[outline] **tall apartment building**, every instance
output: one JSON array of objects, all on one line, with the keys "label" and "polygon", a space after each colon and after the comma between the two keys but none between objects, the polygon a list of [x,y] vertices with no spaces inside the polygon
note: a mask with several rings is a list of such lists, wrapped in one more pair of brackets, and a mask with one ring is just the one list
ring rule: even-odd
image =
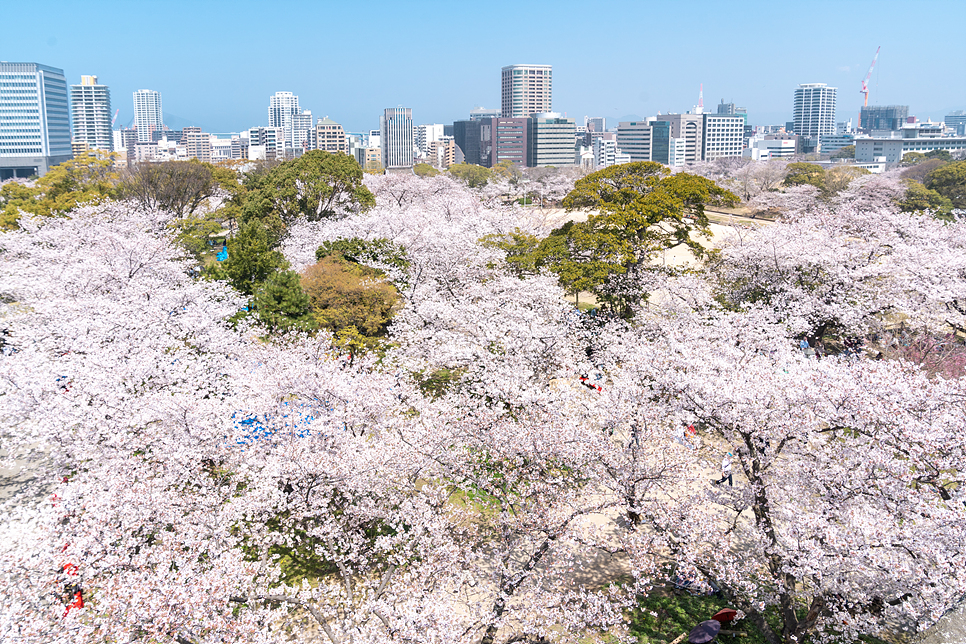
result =
[{"label": "tall apartment building", "polygon": [[286,132],[289,138],[286,141],[286,147],[294,149],[296,156],[307,150],[315,149],[316,145],[312,112],[309,110],[303,110],[289,116],[289,128]]},{"label": "tall apartment building", "polygon": [[863,106],[860,110],[859,128],[869,132],[876,131],[898,131],[903,127],[908,117],[909,107],[901,105],[892,105],[890,106]]},{"label": "tall apartment building", "polygon": [[529,150],[526,163],[527,167],[567,166],[575,164],[575,119],[564,118],[556,113],[539,113],[528,119],[528,128]]},{"label": "tall apartment building", "polygon": [[732,115],[707,113],[703,115],[702,147],[701,160],[710,161],[724,157],[741,157],[744,146],[744,118],[736,113]]},{"label": "tall apartment building", "polygon": [[552,111],[552,65],[529,65],[519,64],[502,67],[501,115],[505,118],[528,117],[537,113],[548,113]]},{"label": "tall apartment building", "polygon": [[203,132],[200,127],[183,127],[180,144],[186,148],[187,157],[210,163],[212,159],[211,135]]},{"label": "tall apartment building", "polygon": [[137,132],[139,142],[150,142],[154,140],[154,133],[164,131],[161,95],[158,91],[146,90],[136,90],[133,95],[134,109],[134,126]]},{"label": "tall apartment building", "polygon": [[284,147],[291,149],[305,149],[306,141],[308,137],[308,131],[312,129],[312,122],[311,111],[303,112],[299,105],[299,98],[291,92],[280,91],[270,96],[268,109],[269,127],[274,128],[283,128]]},{"label": "tall apartment building", "polygon": [[410,168],[414,165],[414,135],[411,108],[398,108],[386,108],[380,119],[381,163],[386,170]]},{"label": "tall apartment building", "polygon": [[820,136],[835,134],[836,95],[837,88],[829,87],[823,83],[801,84],[794,92],[793,125],[794,133],[800,136],[801,152],[811,152],[818,149]]},{"label": "tall apartment building", "polygon": [[447,169],[456,162],[456,145],[453,137],[445,137],[432,141],[429,145],[429,152],[427,156],[431,165],[440,169]]},{"label": "tall apartment building", "polygon": [[70,86],[71,117],[73,129],[72,148],[75,155],[87,150],[113,151],[113,141],[110,93],[109,86],[98,84],[97,76],[81,76],[81,84]]},{"label": "tall apartment building", "polygon": [[71,159],[71,136],[69,124],[68,91],[63,70],[36,63],[0,62],[0,180],[16,177],[42,176],[53,166]]},{"label": "tall apartment building", "polygon": [[337,153],[348,154],[348,147],[346,134],[342,126],[326,116],[325,118],[319,119],[315,127],[316,149],[332,153]]}]

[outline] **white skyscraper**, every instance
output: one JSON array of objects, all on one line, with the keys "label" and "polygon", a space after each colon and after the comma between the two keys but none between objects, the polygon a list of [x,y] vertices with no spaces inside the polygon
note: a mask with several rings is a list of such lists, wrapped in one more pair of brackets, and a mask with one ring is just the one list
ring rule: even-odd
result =
[{"label": "white skyscraper", "polygon": [[404,168],[411,168],[414,163],[414,133],[411,108],[386,108],[380,119],[380,131],[382,163],[385,169]]},{"label": "white skyscraper", "polygon": [[134,94],[134,125],[137,132],[138,142],[152,142],[153,132],[163,130],[163,121],[161,96],[158,91],[146,90],[137,90]]},{"label": "white skyscraper", "polygon": [[110,90],[106,85],[98,84],[96,76],[81,76],[81,85],[70,85],[70,96],[73,131],[72,146],[76,154],[86,150],[96,149],[111,152],[114,148],[113,141]]},{"label": "white skyscraper", "polygon": [[835,133],[836,121],[835,122],[837,88],[829,87],[823,83],[801,84],[795,91],[794,98],[794,133],[800,136],[816,138],[825,135],[831,135]]},{"label": "white skyscraper", "polygon": [[501,100],[502,114],[503,118],[522,117],[528,117],[537,113],[547,113],[552,112],[552,65],[531,65],[520,64],[502,67],[502,96]]},{"label": "white skyscraper", "polygon": [[290,148],[300,147],[296,141],[296,132],[302,124],[300,120],[293,124],[293,117],[303,112],[299,105],[299,98],[291,92],[281,91],[271,96],[268,110],[269,122],[269,127],[283,128],[284,132],[285,147]]},{"label": "white skyscraper", "polygon": [[0,62],[0,180],[45,174],[50,167],[71,159],[71,148],[67,86],[63,70],[35,63]]}]

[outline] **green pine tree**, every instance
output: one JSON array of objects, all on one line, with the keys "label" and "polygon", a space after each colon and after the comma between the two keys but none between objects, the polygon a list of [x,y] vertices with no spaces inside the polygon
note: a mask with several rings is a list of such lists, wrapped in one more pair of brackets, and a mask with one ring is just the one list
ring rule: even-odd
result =
[{"label": "green pine tree", "polygon": [[304,330],[313,330],[316,326],[311,307],[311,300],[301,287],[299,274],[294,271],[288,270],[274,273],[260,285],[255,293],[254,302],[260,320],[273,331]]},{"label": "green pine tree", "polygon": [[228,241],[228,258],[224,264],[224,272],[230,282],[238,291],[249,296],[253,295],[259,285],[277,271],[287,269],[289,265],[280,252],[273,249],[269,234],[262,223],[256,220],[244,224],[237,235]]}]

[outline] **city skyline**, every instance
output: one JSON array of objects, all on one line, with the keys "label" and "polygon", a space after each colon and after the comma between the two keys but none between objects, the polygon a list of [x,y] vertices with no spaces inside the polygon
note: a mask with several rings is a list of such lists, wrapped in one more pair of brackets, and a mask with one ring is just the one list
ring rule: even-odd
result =
[{"label": "city skyline", "polygon": [[[647,38],[623,38],[616,31],[605,47],[582,47],[579,35],[587,9],[578,3],[536,3],[514,10],[512,19],[502,19],[503,12],[425,2],[413,5],[408,13],[382,12],[383,2],[327,7],[283,1],[269,7],[251,2],[163,3],[165,16],[191,15],[193,24],[210,25],[210,38],[159,23],[158,43],[126,48],[110,37],[77,41],[76,33],[121,33],[131,24],[148,24],[157,19],[157,6],[105,2],[73,3],[53,2],[43,8],[15,5],[5,9],[10,24],[32,25],[5,35],[0,60],[35,61],[63,68],[69,83],[77,83],[82,75],[95,75],[119,98],[147,86],[162,93],[167,115],[212,132],[230,132],[265,124],[265,99],[278,91],[292,91],[317,118],[329,116],[353,132],[378,128],[378,118],[387,104],[411,107],[417,123],[451,122],[475,107],[500,108],[500,69],[517,63],[546,63],[554,68],[553,108],[573,118],[604,115],[612,124],[622,117],[686,111],[694,104],[702,82],[709,105],[724,99],[747,107],[751,124],[783,123],[792,118],[791,94],[800,83],[823,83],[839,88],[838,120],[859,116],[861,84],[877,47],[883,47],[870,85],[870,105],[910,105],[910,115],[938,119],[950,111],[966,108],[966,88],[951,81],[947,68],[966,56],[966,45],[954,38],[911,38],[901,16],[910,11],[904,4],[883,0],[879,2],[811,3],[809,10],[828,19],[810,23],[808,38],[792,39],[801,14],[793,7],[751,1],[739,11],[711,2],[695,2],[688,29],[706,35],[681,48],[673,30],[647,29]],[[291,37],[281,49],[228,45],[217,34],[250,29],[250,16],[267,11],[300,14],[300,25],[315,24],[323,17],[344,27],[328,31],[325,39]],[[652,25],[679,19],[669,7],[610,2],[595,6],[594,14],[601,23]],[[440,28],[462,44],[499,32],[499,47],[482,47],[451,55],[432,55],[411,41],[410,33],[439,33]],[[944,23],[966,23],[966,2],[918,2],[914,13],[942,16]],[[128,125],[133,115],[130,106],[117,97],[118,125]],[[528,28],[537,15],[542,22],[539,31]]]}]

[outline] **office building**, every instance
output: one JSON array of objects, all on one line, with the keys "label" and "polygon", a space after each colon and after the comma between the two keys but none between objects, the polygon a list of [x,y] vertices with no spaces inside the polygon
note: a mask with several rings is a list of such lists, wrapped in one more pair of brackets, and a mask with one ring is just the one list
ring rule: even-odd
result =
[{"label": "office building", "polygon": [[798,145],[798,136],[791,134],[772,134],[755,136],[749,141],[749,146],[743,152],[744,157],[757,161],[765,161],[780,158],[791,158],[797,153]]},{"label": "office building", "polygon": [[528,120],[528,129],[527,133],[529,148],[526,164],[529,167],[566,166],[575,165],[575,123],[574,119],[565,118],[556,113],[549,112],[536,114]]},{"label": "office building", "polygon": [[155,132],[159,133],[164,130],[161,96],[159,92],[152,90],[138,90],[133,94],[134,108],[134,127],[137,132],[138,142],[153,142]]},{"label": "office building", "polygon": [[489,121],[492,117],[473,119],[471,113],[471,119],[453,122],[453,135],[456,146],[461,150],[465,164],[483,165],[481,158],[481,131],[483,120]]},{"label": "office building", "polygon": [[491,167],[498,165],[502,162],[507,161],[519,167],[524,167],[528,165],[529,144],[529,118],[506,118],[500,117],[480,120],[480,165]]},{"label": "office building", "polygon": [[899,131],[906,122],[909,110],[908,106],[898,105],[889,106],[863,106],[860,111],[860,117],[859,128],[868,132],[877,131]]},{"label": "office building", "polygon": [[[619,122],[616,137],[616,146],[621,149],[623,153],[628,154],[633,161],[651,161],[654,131],[652,126],[657,124],[652,121],[637,121],[633,122]],[[654,159],[666,164],[667,153],[665,147],[663,155],[665,160]],[[663,123],[664,129],[668,127],[668,123]]]},{"label": "office building", "polygon": [[684,143],[685,162],[690,163],[702,160],[704,145],[703,139],[705,114],[665,114],[656,119],[669,124],[668,138],[683,139]]},{"label": "office building", "polygon": [[875,162],[880,161],[890,164],[899,162],[906,153],[913,152],[925,153],[935,150],[943,150],[955,154],[966,150],[966,136],[942,137],[932,135],[931,128],[927,128],[925,133],[920,132],[920,128],[915,126],[907,126],[893,136],[887,137],[867,137],[859,136],[854,139],[855,151],[855,161],[860,162]]},{"label": "office building", "polygon": [[81,76],[81,84],[70,86],[71,117],[73,133],[72,148],[75,155],[90,150],[113,151],[113,141],[110,93],[109,86],[98,84],[97,76]]},{"label": "office building", "polygon": [[702,147],[701,160],[712,161],[718,158],[729,157],[741,157],[744,146],[744,117],[737,114],[716,114],[704,113],[703,118]]},{"label": "office building", "polygon": [[946,116],[944,120],[946,127],[952,129],[954,134],[958,136],[966,136],[966,111],[958,110]]},{"label": "office building", "polygon": [[299,102],[299,98],[291,92],[280,91],[270,96],[270,103],[268,109],[268,123],[269,127],[280,128],[285,128],[287,123],[291,127],[291,116],[300,112]]},{"label": "office building", "polygon": [[801,151],[806,153],[819,150],[819,138],[824,135],[831,135],[835,133],[836,96],[837,88],[829,87],[823,83],[801,84],[794,92],[793,121],[794,133],[800,136]]},{"label": "office building", "polygon": [[410,168],[414,165],[414,135],[411,108],[399,108],[386,108],[380,120],[381,160],[383,167],[387,170]]},{"label": "office building", "polygon": [[332,153],[337,153],[348,154],[347,137],[342,125],[326,117],[319,120],[315,128],[316,149]]},{"label": "office building", "polygon": [[822,154],[833,154],[843,148],[854,144],[854,135],[850,134],[837,134],[833,135],[827,135],[820,137],[820,147]]},{"label": "office building", "polygon": [[528,117],[537,113],[548,113],[552,111],[552,65],[508,65],[502,68],[501,116],[505,118]]},{"label": "office building", "polygon": [[16,177],[42,176],[50,167],[72,159],[69,121],[67,84],[62,70],[37,63],[16,63],[0,62],[0,180]]}]

